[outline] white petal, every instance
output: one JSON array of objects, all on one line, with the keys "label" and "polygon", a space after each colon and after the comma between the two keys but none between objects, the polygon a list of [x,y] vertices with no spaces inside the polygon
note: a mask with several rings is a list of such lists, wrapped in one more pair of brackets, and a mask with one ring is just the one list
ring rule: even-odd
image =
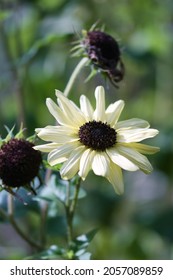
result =
[{"label": "white petal", "polygon": [[[140,153],[145,154],[149,154],[147,155],[153,154],[161,150],[159,149],[161,148],[157,147],[148,145],[139,143],[129,143],[127,144],[128,146],[129,147],[136,150]],[[125,145],[124,143],[123,145]]]},{"label": "white petal", "polygon": [[102,86],[98,86],[98,88],[97,86],[95,92],[96,104],[96,108],[94,112],[93,118],[95,119],[93,120],[100,121],[104,122],[105,120],[105,92],[103,87]]},{"label": "white petal", "polygon": [[134,142],[139,142],[145,139],[154,137],[154,136],[158,134],[158,130],[154,129],[141,128],[137,128],[135,129],[122,129],[116,130],[117,132],[117,142],[127,143]]},{"label": "white petal", "polygon": [[92,164],[92,168],[95,174],[101,176],[105,176],[107,174],[107,170],[109,167],[110,160],[109,159],[105,152],[98,152],[96,153],[95,153]]},{"label": "white petal", "polygon": [[130,119],[123,121],[118,122],[115,127],[117,129],[123,128],[128,129],[133,127],[134,128],[149,128],[150,126],[148,122],[144,120],[136,118],[131,118],[133,119]]},{"label": "white petal", "polygon": [[80,177],[84,180],[86,177],[92,166],[93,156],[94,158],[95,152],[95,151],[90,150],[92,149],[89,149],[85,150],[81,157],[80,162],[79,173],[78,173]]},{"label": "white petal", "polygon": [[39,145],[32,147],[36,150],[39,150],[43,152],[50,152],[55,149],[59,147],[59,144],[55,143],[49,143],[47,144]]},{"label": "white petal", "polygon": [[48,156],[48,161],[51,166],[53,166],[59,163],[66,161],[71,153],[78,147],[78,143],[67,143],[62,146],[62,145],[59,147],[50,152]]},{"label": "white petal", "polygon": [[52,114],[59,124],[69,126],[73,126],[72,122],[70,121],[69,120],[64,114],[61,110],[55,103],[54,101],[49,98],[46,99],[46,104],[51,114]]},{"label": "white petal", "polygon": [[35,131],[37,134],[44,128],[36,128]]},{"label": "white petal", "polygon": [[58,103],[64,114],[68,119],[69,121],[73,123],[74,126],[78,127],[85,123],[86,121],[84,116],[80,109],[76,106],[76,104],[67,98],[61,93],[57,90],[56,89],[56,94],[58,98]]},{"label": "white petal", "polygon": [[129,171],[135,171],[139,169],[140,168],[128,159],[119,153],[117,149],[115,148],[117,147],[113,148],[107,149],[107,153],[113,162],[122,168]]},{"label": "white petal", "polygon": [[120,154],[125,157],[141,169],[144,173],[148,173],[152,172],[153,169],[150,163],[146,157],[138,152],[139,151],[134,150],[130,147],[126,146],[124,146],[121,144],[116,144],[116,148],[119,153]]},{"label": "white petal", "polygon": [[114,126],[117,122],[124,107],[124,105],[125,105],[123,100],[118,100],[120,101],[116,101],[114,104],[110,104],[106,110],[106,119],[107,123],[111,125],[112,126]]},{"label": "white petal", "polygon": [[94,111],[92,106],[90,102],[86,96],[84,95],[83,94],[80,98],[80,106],[81,110],[84,114],[86,118],[87,121],[89,121],[93,120],[93,115]]},{"label": "white petal", "polygon": [[112,162],[111,163],[108,170],[106,178],[107,178],[112,185],[116,193],[120,195],[123,194],[124,190],[124,185],[123,181],[122,172],[121,168]]},{"label": "white petal", "polygon": [[63,126],[48,126],[46,127],[41,129],[38,133],[38,137],[46,141],[50,141],[58,143],[62,143],[63,144],[66,142],[78,140],[77,130],[74,128],[67,127]]},{"label": "white petal", "polygon": [[103,176],[109,180],[109,181],[113,186],[117,194],[122,194],[124,190],[123,180],[122,176],[122,172],[121,168],[109,160],[109,158],[105,152],[101,152],[99,153],[97,152],[94,157],[93,161],[92,168],[95,174],[98,175]]},{"label": "white petal", "polygon": [[80,146],[74,150],[70,155],[68,159],[63,165],[61,168],[60,173],[62,178],[66,180],[70,179],[75,176],[79,169],[79,165],[81,156],[85,149],[85,146]]}]

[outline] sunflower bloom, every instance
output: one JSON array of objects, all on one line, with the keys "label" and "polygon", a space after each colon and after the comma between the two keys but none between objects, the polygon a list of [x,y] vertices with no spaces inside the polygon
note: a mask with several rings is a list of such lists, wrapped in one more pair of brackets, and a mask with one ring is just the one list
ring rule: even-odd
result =
[{"label": "sunflower bloom", "polygon": [[122,194],[124,189],[122,173],[122,169],[132,171],[141,170],[146,173],[152,172],[152,167],[145,154],[152,154],[160,150],[159,148],[139,143],[142,140],[153,137],[158,134],[158,130],[152,129],[147,121],[135,118],[117,122],[124,107],[124,100],[119,100],[105,108],[105,94],[103,86],[98,86],[95,91],[96,105],[95,111],[86,96],[82,95],[80,98],[80,109],[70,100],[63,95],[60,91],[56,90],[58,106],[49,98],[46,101],[47,107],[58,123],[58,126],[48,126],[36,129],[36,132],[41,139],[50,143],[37,146],[33,148],[44,152],[48,152],[48,163],[53,166],[59,163],[63,163],[60,172],[61,177],[66,180],[70,179],[78,173],[84,181],[87,176],[88,172],[92,169],[95,174],[107,178],[114,188],[117,194]]}]

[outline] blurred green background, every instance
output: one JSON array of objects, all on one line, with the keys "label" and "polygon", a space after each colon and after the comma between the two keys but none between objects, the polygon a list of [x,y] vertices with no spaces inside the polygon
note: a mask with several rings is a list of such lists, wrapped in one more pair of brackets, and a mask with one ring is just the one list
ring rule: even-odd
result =
[{"label": "blurred green background", "polygon": [[[118,40],[122,50],[122,57],[126,70],[125,78],[120,84],[120,88],[116,89],[98,75],[87,83],[82,83],[91,70],[87,68],[82,70],[70,94],[70,98],[78,104],[80,94],[86,94],[94,105],[94,90],[97,85],[103,85],[106,89],[107,104],[119,99],[125,100],[126,104],[121,119],[137,117],[148,120],[152,127],[158,129],[161,133],[154,139],[150,139],[149,144],[161,147],[161,151],[150,158],[155,171],[150,175],[145,175],[141,172],[124,172],[125,188],[125,194],[119,197],[115,194],[111,185],[103,178],[97,177],[90,173],[83,185],[87,192],[87,196],[79,201],[75,221],[76,235],[90,230],[96,227],[100,228],[90,245],[93,259],[173,259],[173,128],[173,60],[172,56],[173,42],[173,0],[147,0],[143,1],[135,0],[89,0],[85,1],[73,0],[0,0],[0,133],[3,138],[6,134],[4,124],[11,128],[16,123],[16,132],[22,120],[26,129],[26,136],[33,135],[35,127],[42,127],[55,122],[46,107],[45,102],[46,97],[50,97],[55,100],[54,90],[58,89],[62,91],[79,59],[70,57],[70,51],[73,41],[79,38],[82,28],[87,30],[98,20],[105,25],[105,31]],[[10,225],[0,220],[0,259],[18,259],[23,258],[32,253],[29,247],[17,235]],[[16,200],[16,214],[23,229],[36,236],[39,224],[40,212],[36,202],[32,202],[26,207]],[[64,224],[61,211],[49,219],[47,224],[48,244],[56,244],[63,239],[64,231]],[[0,192],[0,204],[5,208],[6,198],[6,193]]]}]

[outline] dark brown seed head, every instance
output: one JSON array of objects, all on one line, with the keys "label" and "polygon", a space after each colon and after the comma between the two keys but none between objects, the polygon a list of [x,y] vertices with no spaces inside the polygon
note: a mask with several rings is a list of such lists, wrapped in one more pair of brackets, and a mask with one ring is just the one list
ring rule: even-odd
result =
[{"label": "dark brown seed head", "polygon": [[120,52],[118,44],[113,37],[103,32],[99,31],[92,31],[87,33],[87,36],[85,42],[88,55],[93,62],[97,64],[101,67],[105,69],[116,67],[117,62],[118,63],[120,56]]},{"label": "dark brown seed head", "polygon": [[94,149],[92,150],[102,151],[106,150],[108,148],[112,147],[116,142],[116,131],[107,124],[100,121],[95,121],[95,120],[86,123],[80,127],[79,132],[79,138],[81,143],[85,145],[85,146]]},{"label": "dark brown seed head", "polygon": [[23,186],[31,182],[38,173],[40,164],[42,160],[40,152],[33,149],[34,145],[30,142],[23,139],[17,139],[13,138],[8,142],[1,147],[0,152],[0,177],[2,180],[3,184],[10,187],[18,187]]},{"label": "dark brown seed head", "polygon": [[84,47],[89,58],[94,65],[105,73],[113,83],[117,87],[116,83],[122,80],[124,76],[124,65],[121,59],[121,54],[119,46],[117,42],[113,37],[109,35],[104,32],[98,31],[92,31],[88,32],[83,42]]}]

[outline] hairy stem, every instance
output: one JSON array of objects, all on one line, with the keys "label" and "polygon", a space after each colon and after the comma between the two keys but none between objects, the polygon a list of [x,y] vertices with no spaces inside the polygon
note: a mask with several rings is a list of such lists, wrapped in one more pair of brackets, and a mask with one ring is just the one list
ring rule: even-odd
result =
[{"label": "hairy stem", "polygon": [[88,62],[88,58],[84,57],[85,58],[82,58],[74,70],[68,82],[64,91],[64,95],[67,97],[68,96],[71,89],[77,77],[81,70]]},{"label": "hairy stem", "polygon": [[66,212],[67,228],[67,238],[68,244],[71,244],[72,240],[72,219],[70,211],[70,181],[68,181],[68,184],[66,188],[66,199],[65,208]]},{"label": "hairy stem", "polygon": [[74,197],[71,204],[70,210],[73,215],[74,215],[75,212],[78,199],[78,196],[80,188],[81,181],[81,177],[80,176],[77,182],[75,192]]},{"label": "hairy stem", "polygon": [[75,212],[78,199],[79,190],[80,188],[81,178],[79,178],[75,187],[75,191],[74,196],[71,202],[70,199],[70,181],[69,184],[67,186],[66,201],[65,208],[66,212],[67,228],[67,233],[68,245],[70,246],[71,243],[73,239],[73,220]]}]

